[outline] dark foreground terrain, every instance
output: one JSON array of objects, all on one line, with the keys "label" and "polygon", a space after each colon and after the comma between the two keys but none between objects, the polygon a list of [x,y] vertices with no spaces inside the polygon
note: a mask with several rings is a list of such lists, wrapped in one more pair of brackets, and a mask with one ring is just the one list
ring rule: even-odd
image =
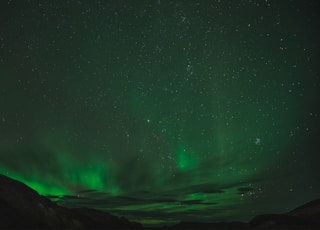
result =
[{"label": "dark foreground terrain", "polygon": [[114,216],[105,212],[87,208],[83,208],[71,209],[56,205],[47,198],[38,194],[38,193],[19,181],[13,180],[0,174],[0,229],[142,229],[142,224],[130,222],[127,219]]},{"label": "dark foreground terrain", "polygon": [[[132,222],[124,218],[119,218],[110,214],[105,212],[87,208],[81,208],[71,209],[56,205],[47,198],[39,195],[38,193],[19,181],[13,180],[5,176],[0,174],[0,229],[143,229],[142,225],[138,223]],[[269,214],[256,216],[248,223],[235,222],[225,223],[202,223],[182,222],[174,226],[159,228],[162,229],[253,229],[301,229],[320,230],[320,198],[297,208],[286,214]]]}]

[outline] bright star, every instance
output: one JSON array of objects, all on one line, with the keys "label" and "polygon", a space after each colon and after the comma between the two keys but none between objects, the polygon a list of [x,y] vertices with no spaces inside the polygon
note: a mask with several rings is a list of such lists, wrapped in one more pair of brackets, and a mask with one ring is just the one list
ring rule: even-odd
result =
[{"label": "bright star", "polygon": [[258,145],[261,143],[261,139],[260,138],[256,138],[255,140],[255,144]]}]

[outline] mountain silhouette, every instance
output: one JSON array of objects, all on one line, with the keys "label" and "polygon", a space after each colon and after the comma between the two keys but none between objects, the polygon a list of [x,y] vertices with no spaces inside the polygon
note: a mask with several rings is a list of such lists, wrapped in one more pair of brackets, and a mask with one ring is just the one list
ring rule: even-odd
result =
[{"label": "mountain silhouette", "polygon": [[237,222],[231,222],[209,223],[185,222],[181,222],[173,226],[166,228],[169,229],[175,230],[182,229],[188,230],[197,229],[210,229],[217,230],[232,229],[236,230],[255,229],[285,230],[320,230],[320,199],[312,201],[293,210],[287,213],[283,214],[269,214],[259,215],[253,218],[249,223]]},{"label": "mountain silhouette", "polygon": [[105,212],[87,208],[81,208],[71,209],[59,206],[54,203],[47,198],[38,194],[38,193],[19,181],[14,180],[0,174],[0,229],[103,229],[139,229],[143,227],[140,224],[131,222],[124,218],[119,218]]},{"label": "mountain silhouette", "polygon": [[320,198],[307,203],[287,213],[283,214],[266,214],[257,216],[251,220],[250,224],[252,227],[256,227],[270,229],[320,229]]},{"label": "mountain silhouette", "polygon": [[[78,229],[82,230],[89,229],[144,229],[140,223],[131,222],[125,218],[120,218],[105,212],[87,208],[68,208],[60,206],[54,203],[46,197],[39,195],[38,193],[22,183],[0,174],[0,229]],[[160,229],[232,229],[287,229],[320,230],[320,198],[299,207],[285,214],[269,214],[259,215],[253,218],[249,223],[235,222],[209,223],[185,222],[181,222],[175,225],[167,227],[161,227]]]}]

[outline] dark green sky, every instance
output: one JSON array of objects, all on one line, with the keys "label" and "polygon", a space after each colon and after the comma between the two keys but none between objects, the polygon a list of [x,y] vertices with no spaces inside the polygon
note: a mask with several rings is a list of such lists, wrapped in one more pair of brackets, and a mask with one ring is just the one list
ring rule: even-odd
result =
[{"label": "dark green sky", "polygon": [[319,143],[319,39],[319,1],[276,0],[228,1],[167,1],[163,0],[115,1],[26,1],[1,1],[0,16],[0,172],[26,183],[44,195],[59,196],[58,203],[68,206],[86,206],[102,209],[147,224],[169,223],[181,220],[212,221],[248,220],[258,214],[269,212],[286,212],[296,206],[320,196]]}]

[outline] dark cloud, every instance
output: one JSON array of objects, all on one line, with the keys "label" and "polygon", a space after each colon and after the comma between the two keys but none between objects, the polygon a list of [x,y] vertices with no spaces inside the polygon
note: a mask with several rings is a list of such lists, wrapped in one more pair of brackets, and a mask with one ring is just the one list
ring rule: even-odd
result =
[{"label": "dark cloud", "polygon": [[171,199],[154,199],[156,200],[152,200],[156,203],[170,203],[179,202],[177,200]]},{"label": "dark cloud", "polygon": [[89,193],[93,193],[98,191],[94,189],[89,189],[87,190],[79,191],[78,193],[80,194],[85,193],[85,194]]},{"label": "dark cloud", "polygon": [[238,187],[238,192],[239,194],[243,194],[249,192],[254,191],[254,188],[250,187],[240,187],[239,189]]},{"label": "dark cloud", "polygon": [[219,203],[217,202],[205,202],[202,200],[187,200],[183,201],[180,201],[181,204],[191,205],[195,205],[199,204],[204,205],[215,205]]},{"label": "dark cloud", "polygon": [[69,195],[65,195],[59,198],[62,200],[82,200],[86,199],[86,198],[78,196]]}]

